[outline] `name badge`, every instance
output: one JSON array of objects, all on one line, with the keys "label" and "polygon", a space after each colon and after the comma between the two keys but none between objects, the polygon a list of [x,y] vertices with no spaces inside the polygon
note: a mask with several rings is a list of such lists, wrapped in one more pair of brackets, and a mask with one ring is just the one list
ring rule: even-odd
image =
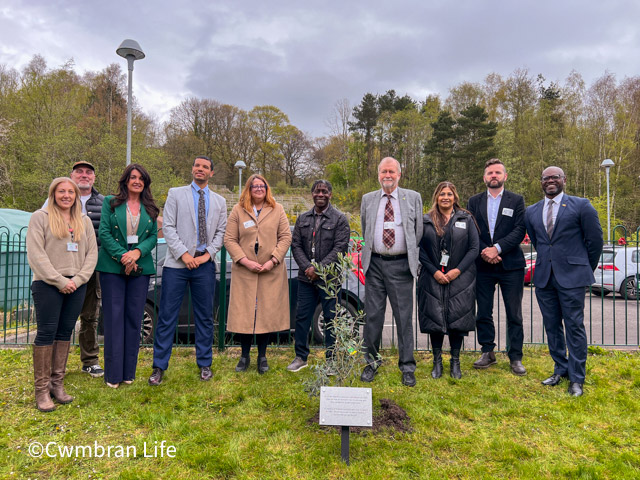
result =
[{"label": "name badge", "polygon": [[138,236],[136,235],[127,235],[127,244],[137,244],[138,242]]},{"label": "name badge", "polygon": [[450,256],[447,254],[442,254],[441,259],[440,265],[446,267],[448,264]]},{"label": "name badge", "polygon": [[68,242],[67,245],[67,251],[72,252],[78,252],[78,243],[72,242]]},{"label": "name badge", "polygon": [[394,221],[390,221],[388,222],[384,222],[383,227],[384,230],[395,229],[395,223]]},{"label": "name badge", "polygon": [[459,222],[455,222],[455,227],[457,228],[466,229],[466,224],[465,222],[457,221]]},{"label": "name badge", "polygon": [[255,222],[252,220],[250,220],[245,222],[244,221],[243,225],[245,229],[255,226]]},{"label": "name badge", "polygon": [[506,216],[512,217],[514,212],[514,210],[509,208],[505,208],[507,207],[503,208],[502,214]]}]

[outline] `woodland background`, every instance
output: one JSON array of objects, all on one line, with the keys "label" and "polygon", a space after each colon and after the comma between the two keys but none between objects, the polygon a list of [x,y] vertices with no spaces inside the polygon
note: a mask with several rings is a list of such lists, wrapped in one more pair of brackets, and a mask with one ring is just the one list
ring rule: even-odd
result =
[{"label": "woodland background", "polygon": [[[258,105],[248,111],[207,98],[189,98],[173,109],[167,122],[160,122],[134,104],[132,161],[143,164],[150,171],[154,196],[161,206],[170,187],[188,183],[193,158],[200,153],[214,158],[215,174],[212,183],[237,189],[238,173],[232,166],[241,159],[249,166],[244,173],[263,172],[278,193],[306,191],[313,179],[327,177],[334,184],[334,201],[344,210],[358,212],[361,195],[377,187],[376,166],[385,155],[397,158],[403,167],[402,186],[419,191],[428,205],[437,182],[450,179],[457,186],[464,205],[469,197],[483,189],[482,176],[484,161],[497,155],[508,167],[508,188],[523,195],[528,205],[542,198],[539,179],[545,166],[558,165],[566,171],[568,193],[588,197],[602,215],[606,215],[606,180],[600,164],[606,157],[616,162],[611,171],[612,226],[620,222],[634,232],[640,223],[640,77],[617,79],[614,73],[606,72],[589,86],[575,70],[561,83],[547,81],[543,75],[516,68],[507,78],[490,72],[481,83],[464,82],[451,86],[446,99],[433,95],[419,101],[392,91],[365,94],[357,106],[344,99],[336,101],[331,118],[322,119],[328,135],[315,138],[297,128],[276,105]],[[116,63],[98,72],[76,73],[73,62],[51,69],[42,56],[35,56],[22,71],[0,64],[0,207],[33,211],[42,204],[52,177],[68,175],[73,162],[85,159],[96,165],[96,186],[101,193],[113,193],[126,161],[126,75]]]}]

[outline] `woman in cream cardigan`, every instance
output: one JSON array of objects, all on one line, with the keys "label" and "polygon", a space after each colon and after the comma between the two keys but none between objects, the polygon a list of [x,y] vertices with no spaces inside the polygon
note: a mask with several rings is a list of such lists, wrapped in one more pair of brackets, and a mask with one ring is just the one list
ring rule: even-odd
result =
[{"label": "woman in cream cardigan", "polygon": [[33,281],[31,287],[36,313],[37,331],[33,349],[36,407],[45,412],[56,409],[51,397],[61,404],[68,404],[74,399],[64,391],[64,379],[71,335],[83,304],[87,282],[93,273],[97,260],[97,245],[91,220],[82,214],[79,188],[69,177],[59,177],[50,184],[47,206],[33,213],[30,220],[26,239],[28,261],[33,273]]}]

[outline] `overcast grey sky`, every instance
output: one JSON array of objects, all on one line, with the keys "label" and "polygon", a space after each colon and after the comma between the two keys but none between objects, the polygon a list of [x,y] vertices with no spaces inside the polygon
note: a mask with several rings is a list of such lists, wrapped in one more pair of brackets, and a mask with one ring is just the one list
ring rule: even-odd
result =
[{"label": "overcast grey sky", "polygon": [[101,70],[109,64],[118,61],[126,72],[126,62],[114,52],[124,38],[136,39],[148,57],[134,64],[134,93],[144,111],[166,121],[170,109],[189,96],[209,98],[250,110],[255,105],[275,105],[288,115],[293,124],[315,136],[328,134],[325,124],[336,101],[346,97],[355,106],[366,92],[383,93],[390,89],[422,101],[431,92],[446,98],[449,89],[463,81],[480,82],[492,71],[507,76],[518,68],[527,68],[533,76],[542,73],[548,80],[562,83],[573,68],[583,75],[588,84],[609,70],[619,78],[638,75],[640,1],[553,0],[511,0],[333,1],[217,0],[213,1],[123,0],[99,1],[3,0],[0,6],[0,63],[20,69],[36,54],[42,54],[50,67],[57,67],[73,57],[78,73]]}]

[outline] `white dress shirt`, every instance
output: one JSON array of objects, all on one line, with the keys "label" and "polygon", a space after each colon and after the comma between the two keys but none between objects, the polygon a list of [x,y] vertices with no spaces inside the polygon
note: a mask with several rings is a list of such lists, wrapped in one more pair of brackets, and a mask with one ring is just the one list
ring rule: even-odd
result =
[{"label": "white dress shirt", "polygon": [[564,191],[555,197],[550,199],[545,197],[545,202],[542,214],[542,219],[544,228],[546,229],[547,221],[547,214],[550,202],[554,203],[553,204],[553,224],[555,229],[555,225],[559,209],[562,199],[564,195]]}]

